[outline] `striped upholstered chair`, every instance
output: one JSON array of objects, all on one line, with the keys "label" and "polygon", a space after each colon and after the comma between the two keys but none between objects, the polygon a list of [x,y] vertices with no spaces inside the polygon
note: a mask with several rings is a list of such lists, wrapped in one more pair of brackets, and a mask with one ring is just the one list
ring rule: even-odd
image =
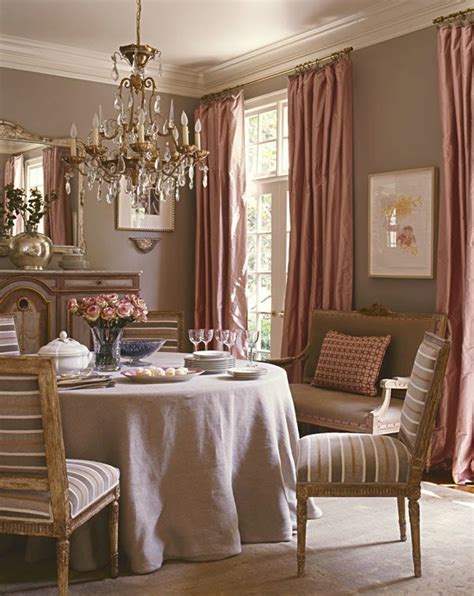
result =
[{"label": "striped upholstered chair", "polygon": [[54,365],[51,360],[32,356],[0,357],[0,533],[52,537],[57,539],[57,559],[59,595],[65,595],[68,591],[69,542],[71,533],[110,503],[110,537],[112,578],[118,576],[118,522],[119,470],[103,463],[81,460],[66,460],[63,439]]},{"label": "striped upholstered chair", "polygon": [[20,351],[16,328],[14,315],[0,315],[0,356],[13,355],[19,355]]},{"label": "striped upholstered chair", "polygon": [[419,513],[419,504],[421,479],[435,422],[449,351],[449,342],[427,331],[417,352],[401,414],[401,427],[397,439],[384,435],[377,436],[352,433],[328,433],[305,436],[301,439],[297,470],[297,518],[298,540],[297,552],[298,576],[304,575],[307,513],[307,497],[397,497],[401,540],[406,541],[405,500],[408,497],[415,577],[421,577],[421,563]]}]

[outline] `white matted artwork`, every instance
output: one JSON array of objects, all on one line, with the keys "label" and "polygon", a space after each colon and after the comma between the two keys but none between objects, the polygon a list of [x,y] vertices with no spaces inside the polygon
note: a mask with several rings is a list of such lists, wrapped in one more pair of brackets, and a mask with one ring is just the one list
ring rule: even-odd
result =
[{"label": "white matted artwork", "polygon": [[369,176],[369,277],[434,278],[433,262],[434,248],[434,217],[435,167],[373,174]]},{"label": "white matted artwork", "polygon": [[116,229],[121,230],[164,231],[174,231],[174,217],[175,203],[174,199],[169,199],[163,203],[154,193],[150,193],[150,197],[146,205],[133,207],[131,195],[126,193],[123,180],[122,178],[122,185],[117,202],[116,211],[117,215],[116,222]]}]

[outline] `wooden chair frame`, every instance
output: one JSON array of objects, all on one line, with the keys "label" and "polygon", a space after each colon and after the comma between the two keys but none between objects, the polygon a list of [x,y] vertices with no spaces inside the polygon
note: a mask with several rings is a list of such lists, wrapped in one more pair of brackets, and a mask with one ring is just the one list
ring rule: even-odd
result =
[{"label": "wooden chair frame", "polygon": [[0,357],[0,374],[30,374],[38,377],[47,467],[47,475],[43,477],[35,477],[31,475],[0,473],[0,489],[14,490],[45,491],[49,492],[51,500],[52,520],[31,520],[17,521],[0,518],[0,533],[33,536],[41,536],[57,538],[58,591],[60,596],[65,596],[68,592],[70,537],[73,532],[105,507],[110,505],[109,530],[111,577],[118,578],[118,529],[120,486],[112,489],[74,518],[70,517],[70,509],[63,437],[55,370],[53,360],[36,356],[16,356],[12,357]]},{"label": "wooden chair frame", "polygon": [[[149,311],[148,316],[148,322],[151,323],[172,320],[176,321],[176,332],[177,352],[185,352],[184,311]],[[140,336],[140,331],[144,330],[144,338],[148,338],[146,331],[148,326],[145,322],[140,324],[133,324],[129,325],[125,328],[124,335],[126,339],[133,339]],[[160,330],[157,334],[156,338],[149,338],[151,339],[161,338],[168,339],[175,339]],[[162,351],[166,352],[166,343]]]},{"label": "wooden chair frame", "polygon": [[408,498],[408,504],[412,542],[412,551],[415,577],[421,577],[421,548],[420,543],[419,500],[421,492],[421,481],[423,472],[428,454],[431,436],[435,425],[436,415],[441,397],[443,383],[450,347],[449,341],[441,340],[443,344],[439,353],[432,382],[426,398],[424,413],[418,429],[409,466],[408,479],[407,483],[366,483],[356,484],[305,482],[297,482],[297,576],[304,576],[307,514],[307,498],[312,497],[397,497],[400,537],[400,541],[406,541],[405,499]]}]

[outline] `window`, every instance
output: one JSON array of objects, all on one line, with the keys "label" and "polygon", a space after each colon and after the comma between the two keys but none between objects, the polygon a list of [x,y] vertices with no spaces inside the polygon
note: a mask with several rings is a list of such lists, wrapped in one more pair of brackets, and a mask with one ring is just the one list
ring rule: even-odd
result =
[{"label": "window", "polygon": [[288,112],[286,91],[246,101],[245,120],[247,176],[248,244],[247,248],[248,260],[248,275],[247,294],[249,314],[249,329],[255,329],[260,331],[259,343],[257,347],[260,357],[279,356],[281,344],[283,307],[286,281],[289,228],[288,205]]},{"label": "window", "polygon": [[[44,183],[43,160],[42,156],[37,158],[27,159],[25,162],[25,179],[26,183],[25,188],[29,198],[31,189],[36,188],[44,195]],[[38,231],[42,233],[44,232],[44,217],[38,225]]]}]

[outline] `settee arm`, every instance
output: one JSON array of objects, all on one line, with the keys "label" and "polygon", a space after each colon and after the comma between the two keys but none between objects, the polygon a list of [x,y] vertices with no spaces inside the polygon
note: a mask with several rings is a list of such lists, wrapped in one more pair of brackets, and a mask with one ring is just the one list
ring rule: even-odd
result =
[{"label": "settee arm", "polygon": [[290,356],[281,358],[273,359],[267,359],[265,362],[287,369],[288,368],[299,362],[304,362],[308,356],[309,348],[310,347],[306,347],[305,350],[296,356]]},{"label": "settee arm", "polygon": [[408,384],[409,378],[405,377],[396,377],[388,379],[383,379],[379,382],[382,389],[382,395],[381,397],[382,403],[368,414],[372,429],[371,430],[372,434],[379,434],[379,430],[378,426],[379,420],[383,417],[390,405],[392,389],[405,390],[408,388]]}]

